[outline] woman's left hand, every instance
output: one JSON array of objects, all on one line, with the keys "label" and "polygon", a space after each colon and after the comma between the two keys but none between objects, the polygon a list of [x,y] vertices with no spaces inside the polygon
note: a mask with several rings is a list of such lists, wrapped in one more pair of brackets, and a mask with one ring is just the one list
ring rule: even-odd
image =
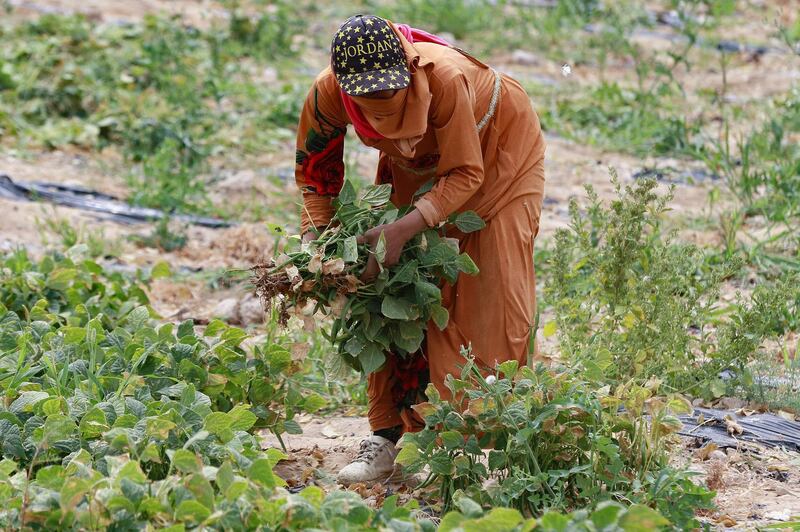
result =
[{"label": "woman's left hand", "polygon": [[382,265],[389,268],[397,264],[405,244],[418,233],[425,229],[427,225],[420,212],[415,209],[404,217],[390,224],[384,224],[371,229],[358,238],[358,242],[369,246],[372,252],[365,269],[361,276],[361,281],[368,282],[375,278],[381,270],[375,254],[376,246],[383,232],[385,243],[385,255]]}]

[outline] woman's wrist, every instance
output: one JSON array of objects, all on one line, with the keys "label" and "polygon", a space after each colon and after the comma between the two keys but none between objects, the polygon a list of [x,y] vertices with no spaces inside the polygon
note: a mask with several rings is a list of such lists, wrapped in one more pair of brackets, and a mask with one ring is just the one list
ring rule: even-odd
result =
[{"label": "woman's wrist", "polygon": [[428,226],[421,212],[415,208],[413,210],[397,221],[401,226],[403,233],[407,240],[409,240],[421,232],[428,228]]}]

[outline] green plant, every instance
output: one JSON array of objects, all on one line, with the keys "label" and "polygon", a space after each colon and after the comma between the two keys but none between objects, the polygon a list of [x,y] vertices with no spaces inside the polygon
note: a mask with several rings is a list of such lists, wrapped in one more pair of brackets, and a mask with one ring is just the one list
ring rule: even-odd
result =
[{"label": "green plant", "polygon": [[66,249],[72,248],[78,245],[85,245],[88,255],[93,258],[103,258],[111,256],[117,256],[121,253],[119,244],[106,238],[102,227],[95,231],[87,231],[85,223],[74,225],[66,218],[60,218],[54,214],[43,220],[36,219],[37,227],[42,234],[53,234],[60,239],[61,248]]},{"label": "green plant", "polygon": [[[316,411],[326,403],[318,394],[302,394],[290,375],[296,371],[289,349],[275,342],[242,349],[245,332],[214,320],[200,333],[191,322],[158,324],[139,284],[118,274],[107,274],[96,263],[79,259],[74,249],[71,258],[56,254],[33,264],[23,251],[3,258],[0,288],[0,380],[3,392],[0,408],[0,492],[7,503],[0,512],[0,525],[11,528],[103,529],[110,526],[127,527],[147,522],[248,528],[271,519],[262,508],[283,482],[270,470],[284,455],[275,449],[263,452],[259,441],[251,432],[264,427],[277,435],[301,431],[293,417],[299,411]],[[166,275],[162,264],[149,275]]]},{"label": "green plant", "polygon": [[497,6],[486,0],[445,0],[441,1],[425,0],[406,0],[389,7],[380,6],[376,2],[371,7],[373,13],[398,23],[404,23],[418,26],[432,32],[444,32],[451,33],[456,39],[461,39],[477,31],[485,29],[492,19],[501,13],[501,7]]},{"label": "green plant", "polygon": [[[358,244],[357,237],[370,228],[396,220],[404,211],[389,204],[391,185],[367,186],[358,194],[348,180],[335,202],[337,211],[329,226],[313,241],[301,244],[297,238],[295,247],[277,258],[274,263],[256,267],[254,279],[258,294],[271,305],[277,305],[288,319],[288,308],[302,309],[309,304],[334,317],[329,339],[349,365],[368,374],[383,366],[387,350],[401,355],[412,354],[420,350],[428,323],[432,321],[443,330],[449,319],[447,310],[441,305],[440,279],[454,284],[460,274],[477,274],[477,267],[467,254],[461,253],[456,240],[445,238],[441,230],[433,229],[423,232],[408,243],[398,264],[390,269],[383,268],[375,280],[367,284],[360,283],[358,276],[365,266],[370,252],[365,245]],[[452,216],[451,220],[461,231],[468,232],[482,228],[485,224],[473,211]],[[379,263],[384,260],[385,246],[381,238],[374,253]]]},{"label": "green plant", "polygon": [[[555,309],[556,319],[545,326],[545,336],[559,332],[559,343],[565,358],[584,365],[592,377],[617,381],[634,377],[643,381],[653,375],[660,375],[668,385],[682,390],[704,372],[697,355],[698,344],[705,335],[710,314],[715,304],[721,280],[733,271],[735,264],[728,263],[716,264],[707,272],[703,255],[696,247],[676,243],[661,233],[661,217],[671,196],[659,196],[654,192],[655,180],[640,180],[623,190],[612,173],[617,189],[617,197],[606,210],[591,188],[587,187],[590,205],[585,215],[574,200],[570,206],[572,222],[570,229],[557,232],[551,266],[552,274],[546,284],[546,297]],[[694,327],[699,329],[697,336],[692,332]]]},{"label": "green plant", "polygon": [[412,407],[426,420],[425,430],[404,435],[397,461],[413,473],[428,464],[431,474],[422,486],[439,481],[438,498],[444,510],[451,508],[464,493],[483,507],[507,506],[534,517],[547,511],[586,507],[590,510],[604,500],[655,506],[681,528],[695,526],[694,510],[709,507],[713,495],[689,482],[686,474],[668,469],[668,437],[682,426],[674,414],[693,410],[686,400],[676,396],[659,396],[659,381],[650,381],[645,387],[633,384],[619,385],[614,389],[593,387],[572,370],[552,372],[541,366],[535,370],[512,361],[501,364],[486,378],[473,359],[467,358],[460,378],[449,377],[445,383],[456,402],[442,400],[433,385],[427,387],[428,402]]},{"label": "green plant", "polygon": [[546,128],[566,135],[574,139],[641,155],[648,154],[674,154],[688,151],[692,146],[692,136],[700,130],[698,124],[691,124],[683,117],[674,112],[670,112],[663,95],[632,89],[623,89],[618,83],[604,83],[586,93],[571,97],[558,96],[553,106],[542,108],[542,119]]},{"label": "green plant", "polygon": [[762,214],[770,220],[786,222],[796,220],[800,215],[798,190],[800,181],[800,147],[794,138],[800,131],[800,92],[796,89],[786,97],[773,102],[774,110],[769,118],[752,132],[735,140],[731,132],[727,116],[722,128],[721,139],[708,142],[697,155],[710,169],[724,178],[729,189],[744,205],[748,214]]},{"label": "green plant", "polygon": [[175,228],[168,217],[164,216],[158,221],[149,235],[133,235],[129,238],[137,244],[141,246],[154,248],[168,252],[183,249],[188,241],[188,237],[184,229],[179,227]]}]

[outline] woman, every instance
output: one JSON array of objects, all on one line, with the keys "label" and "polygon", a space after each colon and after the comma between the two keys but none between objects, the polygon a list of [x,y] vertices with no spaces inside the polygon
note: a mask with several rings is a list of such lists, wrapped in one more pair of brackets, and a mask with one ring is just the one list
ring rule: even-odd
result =
[{"label": "woman", "polygon": [[[304,198],[302,229],[307,238],[330,221],[333,213],[331,201],[340,191],[344,179],[343,143],[347,125],[352,124],[361,142],[380,151],[377,182],[392,184],[394,205],[414,205],[414,209],[396,222],[369,230],[361,239],[374,247],[382,231],[386,242],[385,267],[395,265],[406,242],[422,230],[438,226],[452,214],[473,209],[487,222],[483,230],[466,235],[448,227],[448,235],[459,239],[461,250],[469,254],[481,270],[478,276],[461,276],[456,284],[442,286],[443,304],[451,316],[446,330],[429,327],[423,352],[404,361],[390,355],[384,367],[368,376],[369,420],[373,434],[362,442],[358,457],[338,474],[342,484],[377,480],[392,474],[396,443],[403,432],[420,428],[421,422],[408,407],[419,401],[429,378],[443,397],[450,397],[443,381],[448,373],[460,375],[461,346],[470,346],[477,361],[488,369],[511,358],[525,364],[535,312],[533,242],[538,230],[544,183],[544,144],[538,118],[520,85],[435,36],[373,16],[359,15],[347,19],[332,39],[331,64],[317,78],[306,100],[299,124],[296,179]],[[364,273],[365,280],[375,275],[379,268],[373,256]],[[415,192],[428,182],[435,183],[428,192],[415,199]]]}]

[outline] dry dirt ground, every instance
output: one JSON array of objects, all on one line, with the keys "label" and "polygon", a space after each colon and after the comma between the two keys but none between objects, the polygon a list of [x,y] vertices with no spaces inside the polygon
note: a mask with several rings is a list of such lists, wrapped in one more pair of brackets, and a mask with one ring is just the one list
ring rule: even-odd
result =
[{"label": "dry dirt ground", "polygon": [[[154,308],[166,318],[203,320],[218,316],[256,327],[260,317],[253,300],[244,288],[213,288],[209,279],[224,269],[246,268],[270,253],[273,240],[264,224],[255,223],[219,230],[189,227],[189,243],[183,250],[167,253],[134,245],[127,236],[151,232],[152,224],[123,225],[83,211],[33,202],[0,201],[0,251],[24,246],[36,255],[59,240],[52,231],[44,228],[45,221],[64,222],[106,239],[114,254],[107,262],[123,267],[146,267],[166,260],[174,271],[187,275],[167,281],[158,281],[151,290]],[[800,455],[769,450],[720,452],[703,461],[686,441],[684,450],[675,459],[686,461],[718,490],[718,511],[706,517],[715,528],[753,529],[757,524],[786,521],[800,514]],[[568,199],[583,196],[583,184],[592,184],[603,199],[614,194],[608,179],[608,167],[615,167],[624,182],[635,172],[655,165],[691,169],[684,161],[642,159],[588,147],[548,134],[546,197],[541,216],[540,243],[546,243],[557,229],[568,225]],[[290,458],[279,466],[281,472],[294,487],[312,482],[330,487],[334,474],[354,456],[361,438],[369,431],[364,417],[329,416],[300,418],[305,434],[284,437]],[[0,171],[16,179],[76,184],[125,197],[124,168],[117,156],[65,151],[22,153],[0,148]],[[31,18],[50,12],[83,12],[101,21],[134,20],[151,11],[181,14],[188,22],[202,26],[223,13],[218,2],[203,0],[8,0],[16,17]],[[728,96],[731,100],[760,98],[784,91],[799,79],[798,62],[789,63],[783,55],[769,53],[755,60],[734,61],[728,73]],[[547,80],[555,84],[595,82],[599,73],[586,66],[576,66],[570,78],[561,76],[561,64],[527,53],[494,57],[493,65],[523,80]],[[277,196],[300,198],[292,184],[276,185],[253,171],[236,170],[223,177],[211,191],[215,197],[263,202],[268,206]],[[717,182],[678,183],[671,215],[680,219],[691,219],[710,212],[706,194]],[[713,66],[679,74],[690,87],[716,88],[721,78]],[[680,237],[703,244],[719,244],[721,236],[713,229],[684,230]],[[374,488],[354,487],[378,503],[388,491],[409,491],[402,482]],[[730,38],[767,39],[764,25],[752,21]],[[377,154],[358,149],[356,162],[363,175],[372,174]],[[294,148],[289,143],[275,159],[281,168],[291,167]],[[630,65],[609,65],[605,77],[631,77]],[[663,46],[663,38],[643,36],[642,41],[653,47]],[[266,436],[264,445],[278,445],[277,441]],[[714,214],[725,206],[724,199],[714,207]],[[758,19],[759,2],[750,2]],[[792,0],[785,3],[792,16]]]}]

